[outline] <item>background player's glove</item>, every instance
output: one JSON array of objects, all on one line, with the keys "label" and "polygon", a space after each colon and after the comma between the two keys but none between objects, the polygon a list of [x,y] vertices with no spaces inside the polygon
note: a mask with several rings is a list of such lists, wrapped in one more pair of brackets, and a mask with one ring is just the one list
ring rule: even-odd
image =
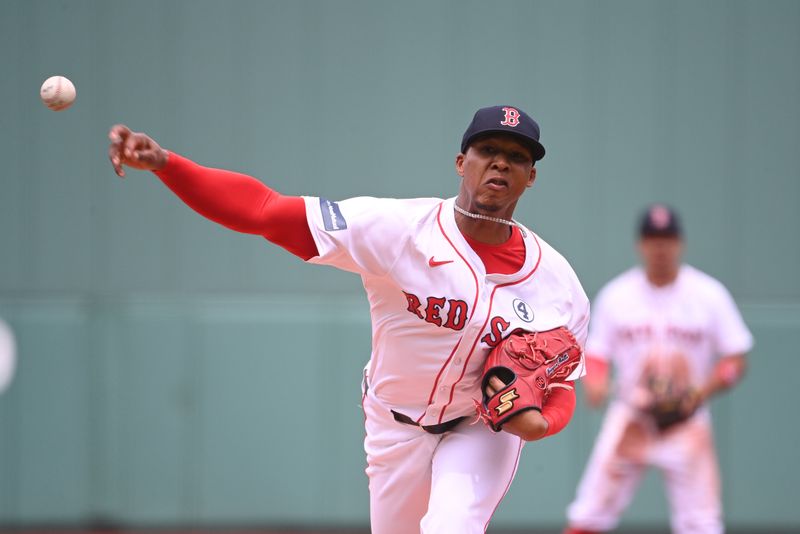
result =
[{"label": "background player's glove", "polygon": [[641,376],[632,396],[633,403],[641,412],[648,416],[659,431],[664,431],[690,418],[701,403],[701,398],[691,379],[691,373],[687,358],[681,352],[653,349],[645,360]]},{"label": "background player's glove", "polygon": [[700,403],[699,395],[695,389],[686,387],[679,387],[671,380],[653,376],[648,381],[648,387],[650,395],[650,401],[644,412],[649,414],[658,429],[664,431],[686,420],[693,415]]},{"label": "background player's glove", "polygon": [[[571,332],[563,326],[555,329],[543,332],[535,332],[515,331],[503,340],[490,352],[484,367],[484,373],[481,386],[483,398],[482,402],[476,402],[476,407],[480,416],[493,431],[500,431],[504,423],[521,412],[532,409],[540,411],[551,388],[556,387],[573,388],[564,382],[581,362],[581,348]],[[506,385],[490,397],[486,392],[489,381],[494,375]]]}]

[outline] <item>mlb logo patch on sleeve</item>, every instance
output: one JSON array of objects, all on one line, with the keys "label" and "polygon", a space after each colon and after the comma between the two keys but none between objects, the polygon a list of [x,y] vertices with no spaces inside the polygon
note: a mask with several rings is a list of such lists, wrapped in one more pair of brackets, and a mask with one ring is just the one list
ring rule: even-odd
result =
[{"label": "mlb logo patch on sleeve", "polygon": [[347,228],[347,223],[343,216],[337,203],[324,198],[319,198],[320,207],[325,229],[328,231],[342,230]]}]

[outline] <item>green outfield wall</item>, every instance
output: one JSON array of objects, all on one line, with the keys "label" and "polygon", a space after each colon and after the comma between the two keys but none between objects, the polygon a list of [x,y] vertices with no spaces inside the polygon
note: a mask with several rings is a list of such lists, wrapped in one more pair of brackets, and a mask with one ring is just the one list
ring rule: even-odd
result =
[{"label": "green outfield wall", "polygon": [[[149,173],[130,172],[124,181],[115,176],[106,156],[108,127],[120,122],[151,134],[166,147],[203,163],[254,175],[283,193],[343,198],[354,196],[454,196],[459,183],[453,167],[463,131],[477,107],[509,102],[538,119],[547,151],[534,186],[522,199],[515,215],[566,255],[592,297],[605,281],[634,262],[634,220],[645,203],[664,200],[681,211],[687,231],[687,261],[728,285],[756,337],[749,377],[736,391],[713,402],[728,524],[733,527],[800,528],[797,408],[800,312],[800,2],[788,1],[325,1],[4,1],[0,7],[0,314],[17,333],[20,366],[10,389],[0,396],[0,525],[79,525],[94,522],[128,525],[367,525],[368,514],[359,377],[370,348],[369,310],[358,277],[302,262],[258,237],[239,235],[195,215]],[[514,528],[561,525],[602,416],[581,406],[573,423],[561,435],[526,447],[519,473],[493,524]],[[658,475],[651,475],[626,516],[624,525],[664,526],[668,513]],[[73,108],[56,114],[39,103],[38,88],[53,73],[71,77],[79,94]]]}]

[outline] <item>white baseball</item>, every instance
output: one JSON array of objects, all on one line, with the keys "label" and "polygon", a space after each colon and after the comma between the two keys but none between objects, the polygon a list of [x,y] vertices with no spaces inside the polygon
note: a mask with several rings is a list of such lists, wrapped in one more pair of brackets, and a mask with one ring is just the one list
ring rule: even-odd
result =
[{"label": "white baseball", "polygon": [[52,76],[45,80],[40,89],[40,96],[43,103],[50,109],[54,111],[61,111],[66,109],[71,106],[76,97],[76,89],[72,82],[67,78],[63,76]]}]

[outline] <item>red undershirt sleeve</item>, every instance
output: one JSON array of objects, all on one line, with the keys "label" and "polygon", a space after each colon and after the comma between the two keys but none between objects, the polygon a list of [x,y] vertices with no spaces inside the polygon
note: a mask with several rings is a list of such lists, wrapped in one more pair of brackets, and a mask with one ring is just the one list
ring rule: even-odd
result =
[{"label": "red undershirt sleeve", "polygon": [[608,361],[597,356],[587,354],[585,359],[586,365],[586,374],[583,378],[584,381],[588,383],[599,384],[605,383],[608,379],[609,373],[609,365]]},{"label": "red undershirt sleeve", "polygon": [[281,195],[253,177],[230,171],[205,167],[170,151],[167,165],[162,169],[154,172],[162,181],[169,188],[191,208],[208,219],[239,232],[260,235],[304,260],[317,256],[318,251],[307,223],[304,199],[300,197]]},{"label": "red undershirt sleeve", "polygon": [[542,415],[549,424],[545,437],[553,435],[563,430],[572,418],[576,405],[576,395],[574,389],[553,388],[547,400],[542,409]]}]

